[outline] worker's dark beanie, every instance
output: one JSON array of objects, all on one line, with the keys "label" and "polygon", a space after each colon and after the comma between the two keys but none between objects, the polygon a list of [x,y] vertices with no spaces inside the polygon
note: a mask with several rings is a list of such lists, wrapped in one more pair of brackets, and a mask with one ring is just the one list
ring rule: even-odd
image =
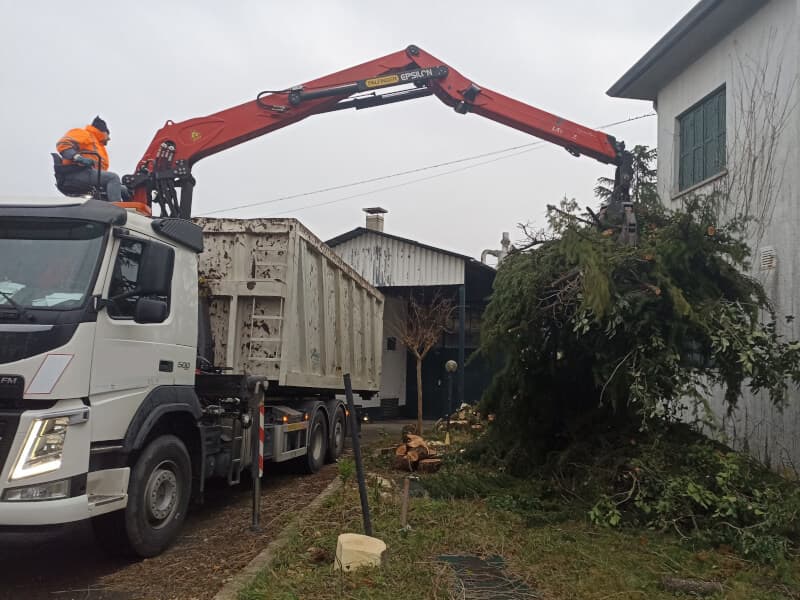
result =
[{"label": "worker's dark beanie", "polygon": [[96,116],[92,122],[92,126],[105,133],[110,134],[110,132],[105,121],[98,116]]}]

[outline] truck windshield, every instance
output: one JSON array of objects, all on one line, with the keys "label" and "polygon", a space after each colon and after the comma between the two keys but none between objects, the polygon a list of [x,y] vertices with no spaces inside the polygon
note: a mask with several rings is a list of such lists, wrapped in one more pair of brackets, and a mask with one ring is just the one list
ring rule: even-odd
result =
[{"label": "truck windshield", "polygon": [[92,222],[68,220],[16,219],[3,219],[0,225],[0,301],[0,306],[67,310],[81,307],[88,295],[103,244],[105,228],[102,224]]}]

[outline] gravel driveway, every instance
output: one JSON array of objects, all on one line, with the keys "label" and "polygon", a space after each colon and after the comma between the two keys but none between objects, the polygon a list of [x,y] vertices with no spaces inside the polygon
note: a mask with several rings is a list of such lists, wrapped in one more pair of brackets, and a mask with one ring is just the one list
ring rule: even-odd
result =
[{"label": "gravel driveway", "polygon": [[106,556],[95,543],[88,523],[73,524],[50,532],[0,533],[0,600],[196,600],[212,598],[225,581],[248,563],[288,522],[297,510],[304,507],[328,485],[337,473],[335,464],[326,466],[316,475],[275,474],[264,479],[262,487],[262,532],[251,533],[251,492],[247,484],[234,488],[216,487],[207,491],[205,504],[191,510],[179,541],[161,556],[137,562],[124,561]]}]

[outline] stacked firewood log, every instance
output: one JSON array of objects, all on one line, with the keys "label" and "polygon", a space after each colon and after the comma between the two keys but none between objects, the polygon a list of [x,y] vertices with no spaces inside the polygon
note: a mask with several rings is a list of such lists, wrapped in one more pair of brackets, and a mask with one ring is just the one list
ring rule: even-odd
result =
[{"label": "stacked firewood log", "polygon": [[441,459],[437,457],[436,452],[425,441],[421,436],[410,433],[404,433],[403,437],[404,442],[395,449],[395,468],[407,471],[418,471],[424,473],[429,473],[437,471],[441,465]]}]

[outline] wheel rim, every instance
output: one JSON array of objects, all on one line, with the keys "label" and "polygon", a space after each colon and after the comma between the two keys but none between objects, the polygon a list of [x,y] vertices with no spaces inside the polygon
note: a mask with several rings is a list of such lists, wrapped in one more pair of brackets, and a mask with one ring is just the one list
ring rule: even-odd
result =
[{"label": "wheel rim", "polygon": [[340,418],[337,418],[335,422],[334,429],[334,446],[336,454],[340,454],[343,447],[344,439],[344,429],[342,421]]},{"label": "wheel rim", "polygon": [[313,432],[312,441],[311,455],[314,462],[319,462],[322,458],[322,429],[321,425],[317,424],[314,428]]},{"label": "wheel rim", "polygon": [[172,460],[164,460],[151,473],[145,488],[145,504],[148,522],[153,528],[158,529],[164,526],[172,520],[178,508],[180,493],[180,488],[178,483],[177,466]]}]

